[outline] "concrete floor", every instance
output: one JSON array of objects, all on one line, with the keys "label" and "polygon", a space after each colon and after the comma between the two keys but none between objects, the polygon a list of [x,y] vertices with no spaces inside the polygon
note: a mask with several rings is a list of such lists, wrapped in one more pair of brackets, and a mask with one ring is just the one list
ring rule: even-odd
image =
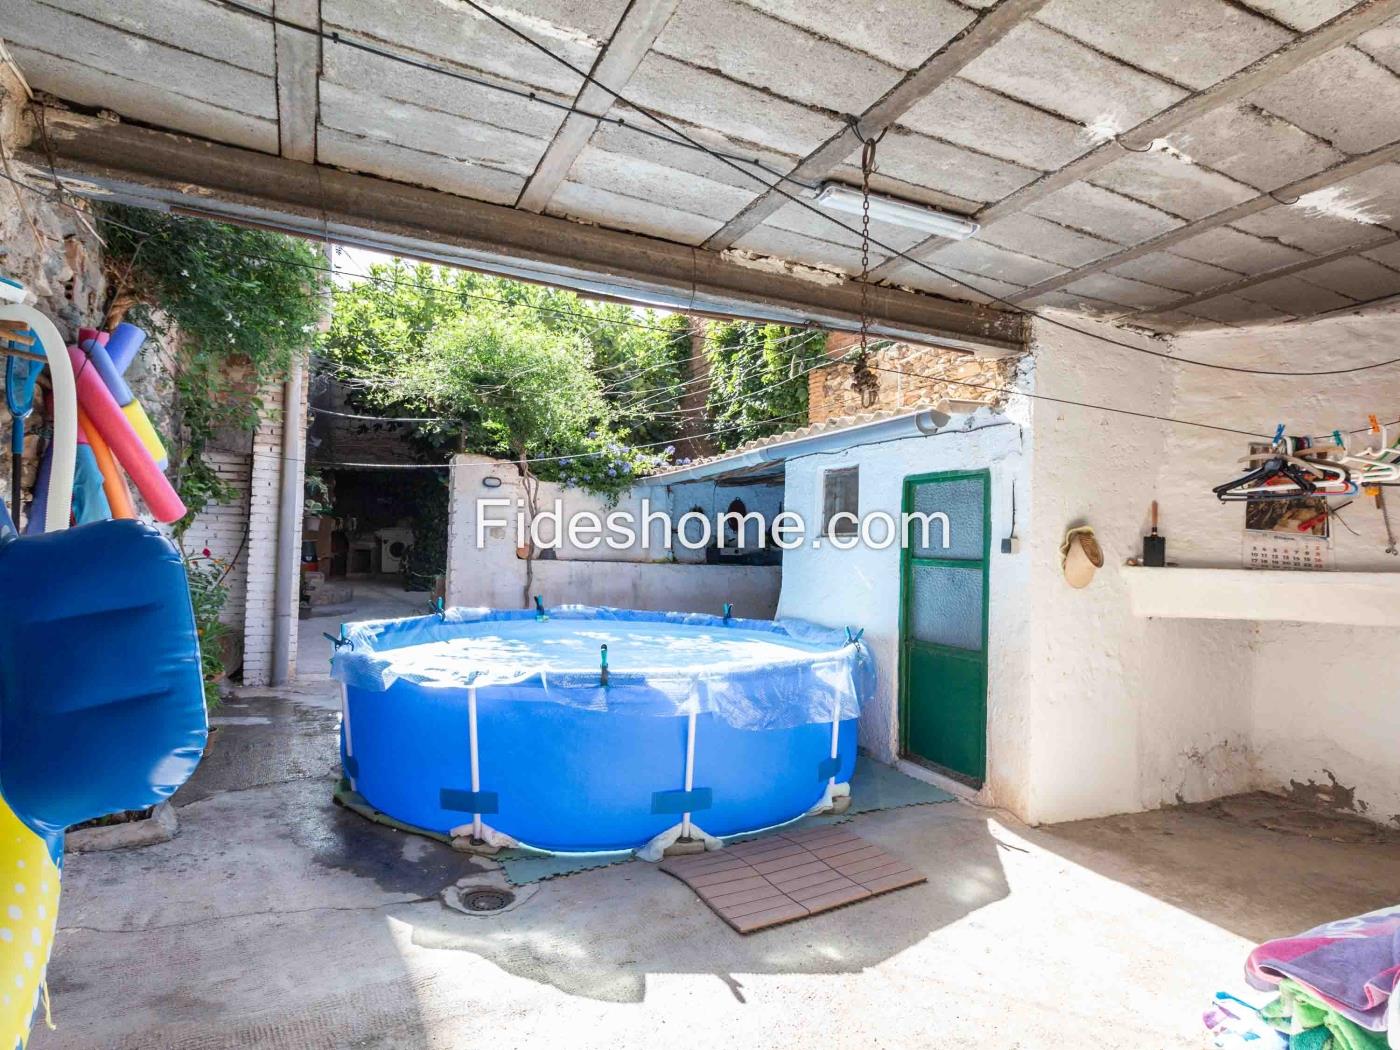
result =
[{"label": "concrete floor", "polygon": [[737,936],[676,881],[641,861],[546,882],[518,910],[490,917],[461,915],[439,903],[437,892],[459,878],[484,872],[481,863],[430,841],[372,824],[334,806],[336,700],[329,682],[232,698],[218,713],[215,744],[193,779],[176,797],[182,830],[174,841],[142,849],[67,857],[57,948],[49,971],[57,1031],[35,1030],[31,1050],[418,1048],[899,1048],[930,1047],[1047,1048],[1073,1044],[1144,1050],[1203,1046],[1199,1015],[1210,993],[1235,979],[1252,942],[1388,903],[1400,896],[1400,840],[1394,835],[1262,797],[1030,830],[1004,814],[953,803],[863,815],[849,826],[928,873],[928,884],[748,937]]},{"label": "concrete floor", "polygon": [[342,623],[357,620],[406,617],[426,614],[429,610],[429,594],[424,591],[405,591],[398,576],[355,577],[349,581],[355,593],[350,607],[339,606],[315,610],[317,615],[300,620],[298,627],[297,677],[300,682],[329,680],[329,664],[332,648],[324,634],[338,635]]}]

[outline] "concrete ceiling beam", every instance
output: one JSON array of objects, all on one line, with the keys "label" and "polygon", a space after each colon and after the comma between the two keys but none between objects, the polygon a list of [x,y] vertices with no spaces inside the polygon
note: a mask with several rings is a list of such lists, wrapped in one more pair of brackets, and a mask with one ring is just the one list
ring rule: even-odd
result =
[{"label": "concrete ceiling beam", "polygon": [[[1063,167],[1045,175],[978,213],[975,217],[985,227],[1016,213],[1068,186],[1084,180],[1126,154],[1118,142],[1127,142],[1138,150],[1218,108],[1235,103],[1309,61],[1346,44],[1400,15],[1400,0],[1366,0],[1308,33],[1301,34],[1286,44],[1207,89],[1195,93],[1117,136],[1117,140],[1106,141]],[[923,258],[952,242],[934,235],[906,252],[914,258]],[[905,262],[896,256],[871,271],[872,280],[886,278]],[[1085,274],[1075,270],[1076,278]]]},{"label": "concrete ceiling beam", "polygon": [[905,77],[859,116],[855,126],[847,125],[798,163],[787,176],[795,185],[766,190],[707,240],[703,246],[716,251],[727,248],[768,219],[789,201],[789,195],[802,194],[800,183],[824,180],[861,146],[861,139],[878,136],[914,106],[1043,7],[1049,0],[1001,0]]},{"label": "concrete ceiling beam", "polygon": [[593,79],[584,82],[575,99],[575,109],[584,111],[568,113],[519,196],[517,207],[533,212],[543,212],[598,126],[599,118],[587,114],[605,115],[615,100],[599,83],[621,90],[626,86],[678,5],[679,0],[632,0],[589,73]]},{"label": "concrete ceiling beam", "polygon": [[1163,250],[1213,228],[1219,227],[1283,204],[1286,198],[1299,198],[1343,181],[1378,166],[1400,158],[1400,141],[1335,165],[1330,168],[1201,219],[1176,228],[1088,264],[1055,276],[1008,297],[1009,302],[1022,303],[1072,284],[1082,278],[1110,268],[1123,262]]},{"label": "concrete ceiling beam", "polygon": [[273,15],[278,20],[274,30],[279,152],[282,156],[294,161],[313,162],[317,159],[317,133],[319,113],[319,87],[321,67],[321,25],[320,0],[274,0]]},{"label": "concrete ceiling beam", "polygon": [[[744,258],[474,200],[432,190],[60,110],[47,111],[54,168],[76,193],[275,228],[299,235],[575,289],[583,294],[749,319],[853,331],[861,326],[860,284],[823,273],[806,276],[778,260]],[[1023,315],[894,288],[869,288],[869,306],[875,335],[999,356],[1023,351],[1027,336]],[[49,156],[27,153],[21,159],[47,172]]]},{"label": "concrete ceiling beam", "polygon": [[1177,310],[1225,295],[1234,293],[1284,277],[1297,275],[1338,260],[1372,250],[1400,239],[1400,234],[1383,228],[1376,235],[1363,242],[1237,280],[1157,306],[1134,311],[1121,315],[1117,319],[1148,317]]}]

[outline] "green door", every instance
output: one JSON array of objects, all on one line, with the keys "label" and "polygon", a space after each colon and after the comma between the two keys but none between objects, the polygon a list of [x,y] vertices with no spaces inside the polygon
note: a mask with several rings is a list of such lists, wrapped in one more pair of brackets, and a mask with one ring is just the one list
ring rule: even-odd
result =
[{"label": "green door", "polygon": [[[926,533],[917,519],[911,519],[903,555],[901,598],[901,745],[906,756],[980,787],[985,774],[986,728],[988,546],[990,536],[988,471],[958,471],[910,477],[904,481],[903,511],[931,515]],[[937,513],[946,516],[946,534]]]}]

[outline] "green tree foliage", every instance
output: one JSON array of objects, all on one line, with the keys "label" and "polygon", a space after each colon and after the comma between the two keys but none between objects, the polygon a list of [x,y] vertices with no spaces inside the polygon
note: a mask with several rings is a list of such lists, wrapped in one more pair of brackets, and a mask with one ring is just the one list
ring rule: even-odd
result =
[{"label": "green tree foliage", "polygon": [[707,408],[715,445],[726,451],[746,442],[805,424],[808,404],[807,372],[823,359],[826,342],[825,331],[797,329],[779,325],[734,321],[711,324],[706,338],[711,380]]},{"label": "green tree foliage", "polygon": [[385,414],[440,416],[447,422],[416,425],[419,438],[435,446],[456,445],[465,450],[538,463],[537,475],[613,496],[639,472],[660,465],[664,455],[647,447],[671,440],[677,431],[675,409],[690,351],[684,320],[617,304],[590,302],[568,292],[424,264],[409,266],[397,260],[372,266],[366,279],[336,289],[332,324],[324,345],[329,370],[353,391],[358,405]]}]

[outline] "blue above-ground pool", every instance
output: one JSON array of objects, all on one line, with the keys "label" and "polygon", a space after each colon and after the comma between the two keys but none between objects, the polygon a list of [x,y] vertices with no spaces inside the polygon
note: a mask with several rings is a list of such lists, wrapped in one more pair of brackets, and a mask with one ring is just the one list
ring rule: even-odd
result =
[{"label": "blue above-ground pool", "polygon": [[795,819],[826,797],[828,786],[848,782],[856,759],[856,716],[875,686],[871,656],[857,635],[793,620],[769,621],[569,606],[549,610],[546,619],[533,611],[454,609],[426,617],[348,624],[333,660],[334,675],[346,686],[341,758],[350,787],[374,808],[406,825],[437,833],[499,833],[534,847],[567,853],[638,848],[679,825],[715,837],[750,831]]}]

